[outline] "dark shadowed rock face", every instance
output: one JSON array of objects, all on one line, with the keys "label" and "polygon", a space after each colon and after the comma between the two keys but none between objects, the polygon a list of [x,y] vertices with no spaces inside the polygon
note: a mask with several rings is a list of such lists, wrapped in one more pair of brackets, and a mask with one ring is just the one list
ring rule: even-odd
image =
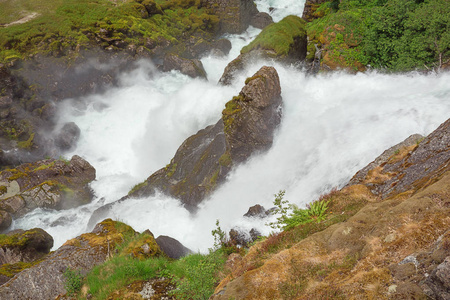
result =
[{"label": "dark shadowed rock face", "polygon": [[200,60],[194,59],[189,59],[183,58],[175,54],[167,54],[164,58],[163,69],[165,72],[173,70],[177,70],[184,74],[194,78],[200,77],[202,78],[206,78],[206,73]]},{"label": "dark shadowed rock face", "polygon": [[117,222],[108,219],[96,225],[93,231],[82,235],[65,243],[62,247],[48,255],[43,261],[19,273],[6,283],[0,286],[0,299],[4,300],[11,299],[54,299],[59,295],[63,295],[66,293],[64,272],[69,268],[79,271],[83,276],[95,266],[105,261],[112,253],[116,245],[123,242],[124,234],[135,234],[135,231],[130,227],[122,223],[118,227]]},{"label": "dark shadowed rock face", "polygon": [[57,135],[55,141],[55,145],[58,147],[62,150],[69,150],[75,147],[80,135],[80,128],[73,122],[67,122],[69,123],[65,123]]},{"label": "dark shadowed rock face", "polygon": [[158,236],[158,238],[156,238],[156,242],[162,251],[169,257],[174,259],[178,259],[192,253],[192,251],[183,245],[177,240],[168,236]]},{"label": "dark shadowed rock face", "polygon": [[219,35],[225,33],[240,33],[247,29],[251,22],[252,17],[256,15],[258,12],[257,8],[253,1],[254,0],[203,0],[205,7],[212,11],[216,15],[220,18],[219,27]]},{"label": "dark shadowed rock face", "polygon": [[265,28],[266,26],[274,22],[273,21],[272,17],[267,13],[265,12],[260,12],[251,18],[251,26],[261,29]]},{"label": "dark shadowed rock face", "polygon": [[86,161],[78,156],[73,156],[70,161],[49,159],[27,164],[21,165],[14,169],[8,169],[0,172],[0,211],[4,211],[15,217],[20,216],[34,209],[39,207],[59,209],[64,209],[78,206],[90,202],[92,198],[92,191],[87,184],[95,179],[96,173],[95,169]]},{"label": "dark shadowed rock face", "polygon": [[417,135],[412,136],[400,144],[384,152],[380,157],[356,174],[349,183],[349,185],[362,183],[366,185],[376,194],[384,198],[397,194],[409,191],[414,192],[427,186],[433,183],[440,178],[440,176],[450,168],[450,119],[440,125],[437,129],[424,139]]}]

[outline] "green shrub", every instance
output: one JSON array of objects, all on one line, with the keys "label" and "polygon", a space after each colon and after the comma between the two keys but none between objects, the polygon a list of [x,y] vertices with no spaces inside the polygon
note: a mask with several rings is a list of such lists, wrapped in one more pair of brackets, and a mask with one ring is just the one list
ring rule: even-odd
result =
[{"label": "green shrub", "polygon": [[269,223],[268,225],[275,229],[280,228],[286,230],[296,227],[296,226],[312,222],[316,222],[318,223],[325,220],[327,216],[326,213],[330,201],[322,200],[318,200],[311,203],[304,209],[299,208],[296,204],[291,204],[286,200],[284,200],[285,191],[280,191],[275,197],[274,204],[276,208],[274,212],[276,214],[280,214],[276,222]]},{"label": "green shrub", "polygon": [[66,280],[65,285],[66,290],[69,295],[74,295],[80,291],[82,286],[83,278],[80,272],[75,270],[70,269],[72,268],[67,268],[65,272],[64,271],[64,276]]}]

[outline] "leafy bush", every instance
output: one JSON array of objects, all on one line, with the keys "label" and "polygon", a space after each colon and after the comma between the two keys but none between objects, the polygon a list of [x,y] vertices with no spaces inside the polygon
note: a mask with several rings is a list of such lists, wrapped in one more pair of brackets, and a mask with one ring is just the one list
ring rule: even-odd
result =
[{"label": "leafy bush", "polygon": [[293,228],[299,225],[314,222],[318,223],[326,219],[326,212],[328,208],[329,201],[324,200],[320,199],[311,203],[304,209],[299,208],[296,204],[291,204],[286,200],[284,200],[285,191],[281,191],[275,195],[274,205],[277,207],[273,213],[280,214],[276,221],[268,224],[273,228],[280,228],[286,230]]}]

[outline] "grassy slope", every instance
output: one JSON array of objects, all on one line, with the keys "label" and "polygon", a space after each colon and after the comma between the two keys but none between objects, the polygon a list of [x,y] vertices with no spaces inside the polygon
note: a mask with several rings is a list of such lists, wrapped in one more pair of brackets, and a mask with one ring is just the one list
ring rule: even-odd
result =
[{"label": "grassy slope", "polygon": [[[19,11],[40,13],[37,17],[23,24],[18,24],[6,27],[0,27],[0,62],[6,62],[40,52],[48,52],[58,55],[66,55],[75,50],[88,45],[95,45],[105,48],[111,45],[113,41],[124,41],[128,44],[145,47],[148,39],[156,40],[161,37],[175,44],[179,41],[192,35],[210,37],[218,21],[217,17],[210,15],[201,7],[199,1],[181,2],[177,0],[165,1],[163,6],[155,5],[161,13],[149,14],[143,5],[134,1],[130,1],[114,3],[108,0],[60,0],[46,1],[44,5],[39,5],[29,0],[22,0],[20,8],[15,8],[12,1],[0,2],[1,23],[7,23],[19,19],[24,16]],[[107,38],[97,39],[103,35],[107,35]],[[150,0],[146,0],[143,4],[147,2],[155,3]]]}]

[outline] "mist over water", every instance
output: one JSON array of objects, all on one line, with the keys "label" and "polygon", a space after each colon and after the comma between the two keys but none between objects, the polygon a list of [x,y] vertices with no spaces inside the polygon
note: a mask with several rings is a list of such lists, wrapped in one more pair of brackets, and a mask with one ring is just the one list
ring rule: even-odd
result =
[{"label": "mist over water", "polygon": [[[86,226],[92,212],[103,204],[114,201],[127,194],[134,185],[144,180],[154,172],[168,164],[183,141],[201,129],[218,121],[226,102],[239,93],[247,77],[253,75],[262,65],[273,65],[279,73],[283,100],[283,118],[272,147],[268,152],[255,155],[245,164],[238,166],[229,176],[227,182],[202,204],[197,214],[192,215],[183,208],[177,200],[160,194],[148,198],[128,200],[114,206],[110,217],[125,222],[138,231],[149,229],[156,235],[168,235],[174,237],[193,250],[205,251],[214,244],[211,232],[218,218],[225,231],[235,226],[248,229],[255,227],[263,234],[268,234],[271,229],[263,224],[269,220],[250,220],[242,217],[251,205],[260,204],[270,209],[275,195],[281,189],[286,190],[286,199],[301,206],[307,204],[332,188],[342,186],[359,170],[388,148],[415,133],[429,134],[450,116],[450,73],[423,75],[415,73],[388,75],[372,72],[354,75],[335,73],[310,77],[300,70],[267,62],[258,62],[238,76],[232,86],[225,87],[216,85],[227,62],[237,56],[238,50],[259,32],[251,27],[247,33],[234,37],[232,53],[226,58],[204,57],[203,62],[208,73],[208,80],[192,79],[177,72],[158,73],[149,62],[141,61],[137,70],[123,75],[119,88],[112,88],[102,95],[94,95],[75,101],[85,105],[73,105],[74,101],[68,100],[60,108],[60,123],[74,121],[82,130],[77,149],[65,155],[69,158],[74,154],[82,156],[97,169],[97,180],[91,184],[96,196],[92,203],[75,209],[60,211],[38,209],[14,222],[16,228],[42,227],[55,238],[55,249],[67,240],[89,230]],[[286,1],[258,1],[258,6],[276,7],[277,2],[288,6]]]}]

